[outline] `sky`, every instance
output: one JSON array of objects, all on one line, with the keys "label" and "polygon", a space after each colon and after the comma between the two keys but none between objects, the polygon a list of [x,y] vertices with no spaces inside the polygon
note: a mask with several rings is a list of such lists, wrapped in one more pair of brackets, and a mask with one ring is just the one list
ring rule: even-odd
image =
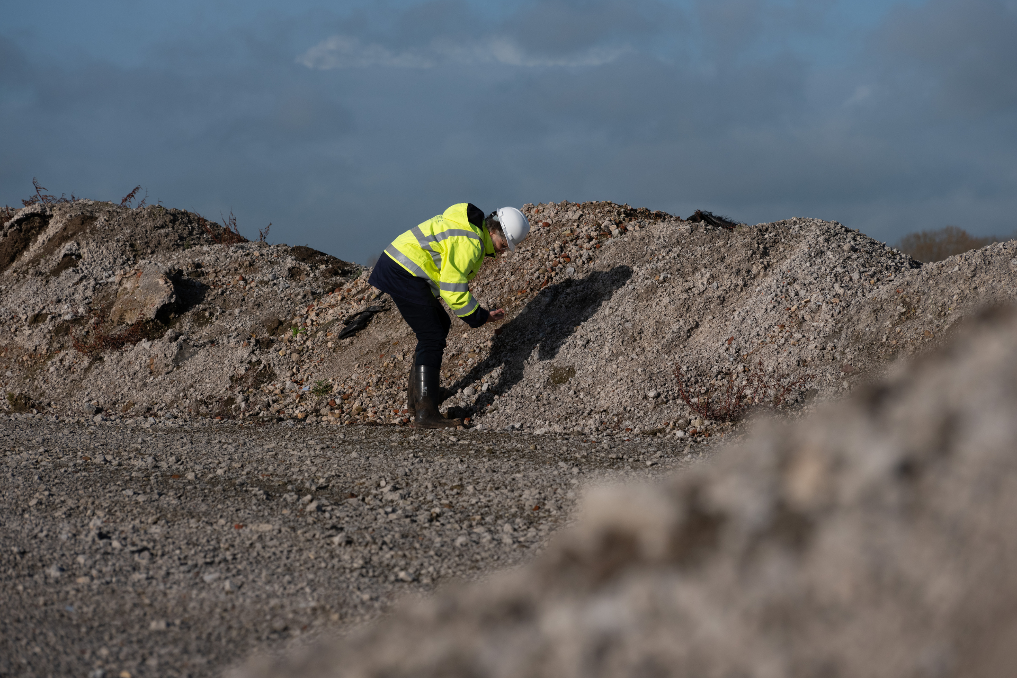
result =
[{"label": "sky", "polygon": [[33,193],[32,178],[55,193],[117,202],[138,184],[149,201],[219,219],[232,211],[248,238],[272,222],[269,241],[309,245],[347,260],[369,264],[396,235],[459,202],[471,201],[486,211],[537,202],[607,200],[686,216],[701,208],[750,224],[801,216],[834,220],[891,244],[907,233],[955,224],[976,235],[1017,233],[1017,0],[575,0],[476,2],[465,0],[372,0],[324,3],[305,0],[176,0],[171,4],[130,0],[37,0],[31,3],[3,0],[0,40],[0,204],[16,205]]}]

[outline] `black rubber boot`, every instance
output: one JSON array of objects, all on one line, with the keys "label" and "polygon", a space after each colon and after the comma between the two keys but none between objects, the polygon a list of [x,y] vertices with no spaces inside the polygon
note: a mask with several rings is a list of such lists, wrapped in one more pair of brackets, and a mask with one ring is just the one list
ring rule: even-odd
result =
[{"label": "black rubber boot", "polygon": [[415,413],[416,409],[416,394],[415,363],[411,363],[408,376],[407,397],[407,407],[412,417]]},{"label": "black rubber boot", "polygon": [[463,425],[459,419],[445,419],[438,410],[439,399],[438,401],[440,372],[433,367],[417,365],[414,372],[414,386],[416,394],[416,405],[413,424],[414,428],[452,428]]}]

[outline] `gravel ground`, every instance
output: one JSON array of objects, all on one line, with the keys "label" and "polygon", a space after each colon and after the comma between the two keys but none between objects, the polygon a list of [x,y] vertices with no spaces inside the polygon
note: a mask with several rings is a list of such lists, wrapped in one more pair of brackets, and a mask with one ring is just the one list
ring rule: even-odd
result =
[{"label": "gravel ground", "polygon": [[326,630],[343,630],[380,615],[398,597],[429,592],[449,580],[475,578],[522,562],[544,547],[549,535],[567,521],[579,492],[606,479],[652,478],[706,455],[707,445],[677,445],[663,438],[598,438],[463,431],[415,433],[407,428],[353,427],[327,431],[303,425],[198,424],[143,428],[110,423],[86,426],[36,414],[0,417],[0,544],[0,594],[6,605],[0,621],[0,675],[213,676],[254,650],[273,651]]}]

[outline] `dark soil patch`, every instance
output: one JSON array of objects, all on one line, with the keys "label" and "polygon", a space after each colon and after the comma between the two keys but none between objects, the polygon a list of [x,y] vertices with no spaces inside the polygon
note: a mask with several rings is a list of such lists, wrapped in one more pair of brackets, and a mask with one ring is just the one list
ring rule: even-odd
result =
[{"label": "dark soil patch", "polygon": [[333,256],[306,246],[296,246],[291,249],[292,256],[301,262],[313,267],[319,266],[324,267],[324,275],[331,277],[337,277],[349,274],[356,270],[356,265]]},{"label": "dark soil patch", "polygon": [[306,246],[296,246],[291,249],[292,256],[298,260],[309,265],[320,265],[328,262],[329,259],[336,259],[325,253]]},{"label": "dark soil patch", "polygon": [[56,266],[48,273],[49,277],[57,277],[63,272],[76,266],[80,260],[79,256],[69,254],[64,256],[63,256]]},{"label": "dark soil patch", "polygon": [[555,385],[561,385],[567,383],[576,373],[574,366],[566,366],[564,367],[552,367],[550,382]]},{"label": "dark soil patch", "polygon": [[196,328],[200,329],[208,326],[212,321],[212,319],[206,311],[200,310],[195,312],[191,316],[191,325]]},{"label": "dark soil patch", "polygon": [[281,332],[285,330],[285,321],[281,319],[269,317],[262,320],[261,324],[266,333],[271,336]]},{"label": "dark soil patch", "polygon": [[232,419],[235,415],[233,410],[236,404],[235,398],[231,396],[213,402],[207,406],[213,418]]},{"label": "dark soil patch", "polygon": [[48,226],[50,219],[48,215],[39,214],[31,216],[14,225],[0,244],[0,273],[6,271],[18,258],[24,251],[30,248],[37,238]]},{"label": "dark soil patch", "polygon": [[[37,263],[42,259],[56,252],[67,243],[87,232],[92,225],[98,220],[94,215],[79,214],[69,218],[64,227],[40,248],[39,252],[33,257],[32,264]],[[67,258],[76,259],[76,257],[64,257],[54,270],[50,272],[51,277],[74,265],[73,261],[68,265],[64,263]]]},{"label": "dark soil patch", "polygon": [[24,413],[29,411],[34,407],[34,403],[31,398],[31,397],[23,393],[12,393],[8,392],[6,395],[6,399],[10,410],[17,413]]},{"label": "dark soil patch", "polygon": [[73,346],[79,353],[91,357],[97,357],[104,351],[120,350],[138,343],[143,340],[153,340],[161,337],[167,329],[166,324],[157,320],[141,320],[120,331],[115,331],[105,322],[101,321],[91,329],[78,336],[73,336]]},{"label": "dark soil patch", "polygon": [[265,384],[275,380],[277,375],[270,365],[266,364],[257,365],[251,364],[242,375],[230,377],[231,382],[235,385],[239,384],[248,389],[255,389],[259,388]]}]

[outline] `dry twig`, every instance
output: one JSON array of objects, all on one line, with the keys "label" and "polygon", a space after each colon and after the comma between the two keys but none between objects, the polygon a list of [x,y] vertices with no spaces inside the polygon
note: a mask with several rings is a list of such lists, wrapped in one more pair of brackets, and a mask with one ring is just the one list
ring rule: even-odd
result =
[{"label": "dry twig", "polygon": [[[142,186],[138,185],[122,199],[120,205],[125,207],[132,208],[132,203],[141,187]],[[135,209],[139,209],[145,206],[147,201],[147,190],[145,195]]]}]

